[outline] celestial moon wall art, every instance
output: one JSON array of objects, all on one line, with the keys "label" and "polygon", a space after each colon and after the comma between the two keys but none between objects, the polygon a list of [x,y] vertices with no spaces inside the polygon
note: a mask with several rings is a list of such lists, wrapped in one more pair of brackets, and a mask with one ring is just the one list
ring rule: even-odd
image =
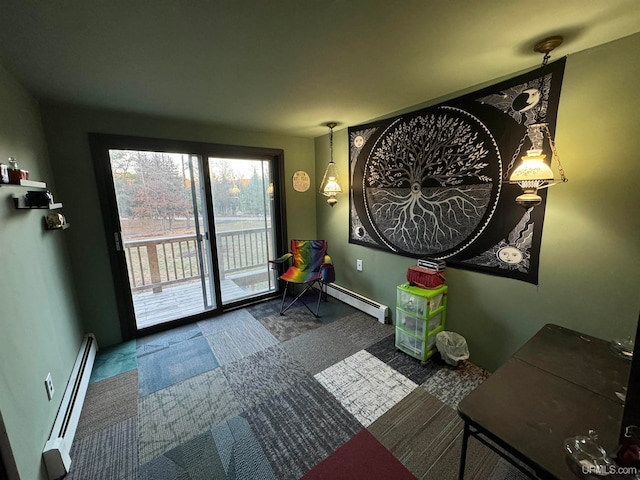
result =
[{"label": "celestial moon wall art", "polygon": [[[545,120],[554,136],[559,99],[565,62],[563,58],[540,69],[443,103],[391,118],[359,126],[349,127],[350,169],[350,243],[371,247],[413,258],[430,257],[445,260],[449,266],[503,276],[537,284],[540,249],[547,190],[539,191],[544,201],[536,207],[525,209],[514,201],[521,192],[520,186],[503,183],[530,146],[527,126]],[[545,149],[546,158],[551,159],[551,152]]]}]

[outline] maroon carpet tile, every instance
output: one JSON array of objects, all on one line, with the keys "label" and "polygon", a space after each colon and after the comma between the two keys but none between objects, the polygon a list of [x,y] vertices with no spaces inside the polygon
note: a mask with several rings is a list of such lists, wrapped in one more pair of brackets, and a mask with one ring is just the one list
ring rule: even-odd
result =
[{"label": "maroon carpet tile", "polygon": [[380,443],[367,429],[363,429],[346,443],[306,474],[302,480],[352,480],[356,479],[379,480],[416,480],[415,476]]}]

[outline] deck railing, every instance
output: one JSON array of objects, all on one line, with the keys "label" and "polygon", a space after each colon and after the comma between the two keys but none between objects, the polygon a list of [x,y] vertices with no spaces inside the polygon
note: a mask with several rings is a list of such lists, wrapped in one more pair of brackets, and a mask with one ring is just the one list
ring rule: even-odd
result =
[{"label": "deck railing", "polygon": [[[185,235],[125,241],[124,246],[130,284],[133,292],[152,289],[156,293],[161,292],[164,286],[200,279],[200,265],[197,252],[197,235]],[[273,247],[271,239],[271,228],[254,228],[241,230],[216,233],[216,240],[218,256],[218,263],[221,279],[234,274],[250,273],[258,269],[266,269],[267,262],[273,255]],[[204,274],[208,273],[208,258],[203,258]]]}]

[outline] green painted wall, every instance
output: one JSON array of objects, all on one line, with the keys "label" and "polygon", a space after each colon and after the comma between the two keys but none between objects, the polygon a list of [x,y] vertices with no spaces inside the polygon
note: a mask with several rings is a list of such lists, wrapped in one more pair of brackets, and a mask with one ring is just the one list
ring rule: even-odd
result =
[{"label": "green painted wall", "polygon": [[[24,479],[45,478],[44,466],[41,462],[42,450],[49,435],[82,339],[82,332],[70,272],[65,235],[68,231],[43,231],[43,211],[15,210],[11,197],[26,194],[27,188],[2,186],[0,193],[0,410],[20,476]],[[45,181],[54,195],[58,193],[53,183],[38,104],[31,95],[0,65],[0,161],[5,164],[8,156],[17,157],[20,167],[29,170],[31,179]],[[52,401],[48,401],[43,381],[49,371],[52,375],[55,391]],[[61,194],[58,201],[65,201]]]},{"label": "green painted wall", "polygon": [[[207,124],[56,105],[41,106],[0,65],[0,161],[14,155],[33,177],[47,182],[73,226],[65,232],[44,232],[41,212],[15,211],[10,198],[25,191],[16,187],[0,186],[0,241],[2,256],[0,271],[0,409],[20,475],[27,479],[44,478],[41,455],[84,331],[96,332],[101,347],[121,341],[107,251],[87,137],[89,131],[285,149],[289,238],[327,238],[338,270],[338,283],[394,307],[396,285],[402,282],[412,260],[348,244],[348,205],[344,194],[332,210],[315,190],[328,160],[328,136],[312,139],[231,129]],[[635,183],[640,179],[640,137],[635,132],[640,119],[640,97],[637,93],[637,80],[640,76],[640,34],[573,55],[568,58],[556,131],[559,151],[571,182],[550,189],[541,252],[539,286],[451,268],[447,271],[450,288],[448,328],[463,334],[469,342],[473,361],[493,371],[545,323],[552,322],[608,339],[634,332],[640,307],[640,191]],[[348,177],[347,131],[343,124],[335,133],[335,157],[344,183]],[[311,175],[312,187],[307,193],[293,192],[290,180],[295,170],[306,170]],[[57,391],[53,401],[47,401],[42,380],[51,371]],[[364,259],[364,273],[356,272],[355,259]]]},{"label": "green painted wall", "polygon": [[[635,330],[640,309],[640,200],[640,136],[636,133],[640,122],[640,96],[637,91],[640,74],[640,34],[600,46],[568,57],[560,101],[556,139],[560,157],[570,180],[567,184],[552,187],[549,192],[542,243],[538,286],[453,268],[447,270],[449,290],[448,328],[467,337],[473,361],[491,370],[495,369],[540,328],[547,323],[555,323],[606,339],[632,334]],[[319,200],[317,204],[318,235],[329,240],[329,250],[336,262],[338,283],[395,308],[395,286],[404,281],[407,267],[416,261],[348,243],[348,200],[343,194],[333,210]],[[345,186],[348,178],[348,152],[346,127],[334,134],[334,156]],[[316,176],[321,175],[328,160],[328,135],[316,139]],[[357,258],[364,260],[364,272],[356,272]]]},{"label": "green painted wall", "polygon": [[95,132],[227,144],[276,148],[284,149],[286,189],[287,229],[289,237],[314,237],[316,228],[315,209],[316,194],[312,189],[304,193],[293,192],[291,181],[294,171],[301,169],[310,173],[314,185],[314,139],[253,132],[241,131],[193,122],[155,118],[130,114],[55,105],[42,105],[42,116],[52,165],[61,197],[65,199],[65,212],[73,227],[67,231],[72,258],[73,273],[78,287],[77,295],[87,330],[96,334],[100,346],[121,342],[121,336],[106,242],[87,133]]}]

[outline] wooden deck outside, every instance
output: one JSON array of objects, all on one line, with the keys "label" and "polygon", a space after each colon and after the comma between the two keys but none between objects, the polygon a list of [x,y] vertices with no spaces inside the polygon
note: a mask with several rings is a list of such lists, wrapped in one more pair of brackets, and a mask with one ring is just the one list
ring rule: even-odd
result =
[{"label": "wooden deck outside", "polygon": [[[164,287],[162,291],[158,293],[148,292],[134,293],[133,298],[137,327],[144,328],[205,311],[201,282],[192,282],[184,284]],[[222,298],[226,304],[236,300],[257,295],[254,291],[239,286],[232,280],[226,279],[221,282]]]}]

